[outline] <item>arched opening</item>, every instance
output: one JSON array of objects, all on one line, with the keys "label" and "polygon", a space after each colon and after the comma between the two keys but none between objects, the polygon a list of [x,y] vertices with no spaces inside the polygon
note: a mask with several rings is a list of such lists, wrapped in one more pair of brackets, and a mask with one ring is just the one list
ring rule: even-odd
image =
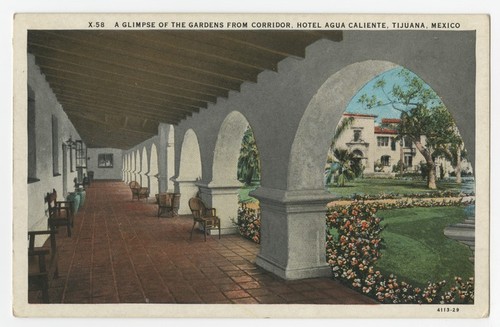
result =
[{"label": "arched opening", "polygon": [[151,147],[150,160],[149,173],[148,173],[150,181],[150,193],[153,194],[159,193],[158,180],[158,159],[156,145],[153,143]]},{"label": "arched opening", "polygon": [[191,214],[188,204],[189,199],[198,193],[198,186],[195,184],[202,179],[202,166],[199,143],[195,132],[191,128],[185,132],[181,148],[180,159],[179,174],[175,179],[175,191],[181,194],[181,198],[179,210],[179,214]]},{"label": "arched opening", "polygon": [[140,176],[141,166],[141,159],[139,150],[137,150],[133,153],[135,153],[134,157],[135,159],[134,172],[134,176],[135,174],[134,180],[138,182],[142,185],[141,174]]},{"label": "arched opening", "polygon": [[[258,203],[255,199],[248,196],[248,192],[258,185],[257,175],[260,177],[260,161],[257,157],[247,156],[241,161],[243,144],[243,151],[248,153],[257,151],[254,135],[246,118],[239,111],[233,111],[227,115],[220,127],[215,147],[212,171],[212,180],[207,187],[200,187],[202,195],[211,206],[217,208],[218,213],[221,220],[221,227],[222,233],[236,233],[236,227],[234,223],[241,215],[241,197],[248,203],[244,205],[252,206],[252,210],[258,210]],[[254,170],[258,164],[259,175],[253,173],[249,175],[250,164],[254,166]],[[249,176],[247,187],[241,187],[246,183],[239,180],[242,175]],[[252,181],[254,174],[256,179],[256,184]],[[243,160],[247,163],[242,165]],[[248,160],[255,160],[251,162]]]},{"label": "arched opening", "polygon": [[150,182],[150,178],[148,174],[149,170],[149,165],[146,146],[145,148],[145,145],[142,150],[141,166],[140,171],[141,178],[141,182],[140,182],[143,187],[148,187],[151,192]]},{"label": "arched opening", "polygon": [[174,147],[175,143],[174,130],[174,126],[169,124],[169,130],[167,138],[167,146],[165,150],[166,151],[167,167],[167,181],[166,179],[167,190],[172,191],[174,190],[174,185],[172,179],[175,175],[175,151]]},{"label": "arched opening", "polygon": [[[467,279],[474,276],[474,266],[469,260],[474,254],[457,242],[451,243],[446,236],[462,241],[468,229],[473,230],[474,206],[465,204],[462,200],[463,192],[474,179],[462,182],[459,178],[447,178],[450,171],[456,171],[459,176],[472,171],[472,166],[463,155],[465,151],[462,139],[451,114],[435,91],[415,74],[397,65],[359,83],[359,89],[350,89],[351,98],[341,107],[331,106],[331,116],[342,113],[335,130],[330,129],[333,140],[328,148],[325,182],[329,191],[337,198],[329,204],[333,212],[348,212],[342,219],[349,219],[356,214],[345,211],[350,206],[353,199],[362,200],[363,212],[377,211],[377,215],[383,222],[377,222],[383,229],[380,236],[384,245],[379,258],[370,263],[385,276],[395,273],[402,281],[421,287],[429,281],[453,280],[455,275]],[[329,250],[335,249],[336,236],[342,235],[342,227],[333,223],[327,232],[332,240]],[[460,265],[451,265],[438,258],[449,257]],[[331,259],[333,271],[339,270],[339,276],[345,272]],[[332,83],[333,94],[342,97],[343,93]],[[474,246],[473,231],[465,244]],[[460,224],[461,236],[457,237],[458,232],[450,224]],[[324,110],[325,119],[328,106],[317,105]],[[360,214],[357,221],[366,221],[366,217]],[[344,75],[344,82],[348,82],[352,76]],[[356,75],[362,75],[363,69],[357,68]],[[330,259],[347,254],[339,252]],[[330,99],[325,95],[323,100],[326,105]],[[436,196],[443,201],[435,201]]]}]

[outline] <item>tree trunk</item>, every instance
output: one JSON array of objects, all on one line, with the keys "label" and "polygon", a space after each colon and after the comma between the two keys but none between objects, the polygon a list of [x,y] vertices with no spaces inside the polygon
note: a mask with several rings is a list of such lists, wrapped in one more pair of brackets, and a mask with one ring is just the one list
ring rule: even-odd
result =
[{"label": "tree trunk", "polygon": [[461,171],[461,167],[462,166],[458,165],[454,167],[456,178],[456,182],[457,184],[461,184],[462,182]]},{"label": "tree trunk", "polygon": [[454,169],[455,174],[456,178],[456,182],[457,184],[461,184],[462,183],[461,172],[461,149],[459,148],[457,149],[457,153],[453,154],[449,149],[445,148],[444,150],[451,159],[452,157],[451,163]]},{"label": "tree trunk", "polygon": [[427,180],[428,188],[431,189],[435,189],[437,188],[436,183],[436,177],[435,164],[431,154],[427,149],[423,147],[422,143],[419,141],[415,141],[414,143],[416,147],[423,156],[426,161],[426,164],[428,169],[427,176]]},{"label": "tree trunk", "polygon": [[403,149],[404,143],[402,138],[400,141],[400,177],[403,177],[404,169],[404,153]]},{"label": "tree trunk", "polygon": [[460,147],[457,147],[457,151],[456,155],[457,160],[455,168],[456,179],[456,183],[459,184],[463,183],[462,182],[461,171],[461,151]]},{"label": "tree trunk", "polygon": [[437,188],[436,183],[436,168],[435,164],[431,158],[430,162],[429,160],[426,160],[427,165],[428,169],[428,181],[427,179],[429,189],[435,189]]}]

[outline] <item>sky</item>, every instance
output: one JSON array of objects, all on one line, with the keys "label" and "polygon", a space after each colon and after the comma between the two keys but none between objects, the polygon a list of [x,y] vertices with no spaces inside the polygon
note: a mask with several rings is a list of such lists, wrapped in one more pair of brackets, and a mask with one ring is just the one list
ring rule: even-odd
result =
[{"label": "sky", "polygon": [[[364,93],[370,97],[374,95],[383,102],[387,102],[388,98],[380,88],[374,88],[375,83],[382,78],[387,82],[384,88],[385,92],[390,94],[394,84],[404,85],[404,79],[397,74],[404,68],[400,67],[396,67],[381,74],[376,77],[363,86],[350,101],[345,111],[346,113],[369,114],[378,116],[375,121],[380,124],[382,118],[400,118],[401,111],[395,110],[390,104],[369,109],[361,103],[357,103],[359,99]],[[418,76],[411,72],[410,73],[411,76]],[[430,88],[425,82],[423,83]]]}]

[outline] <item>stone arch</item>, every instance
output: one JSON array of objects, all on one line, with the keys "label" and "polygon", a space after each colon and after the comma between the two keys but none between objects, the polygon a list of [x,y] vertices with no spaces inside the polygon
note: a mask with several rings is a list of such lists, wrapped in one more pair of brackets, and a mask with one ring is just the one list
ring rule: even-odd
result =
[{"label": "stone arch", "polygon": [[140,182],[143,187],[148,187],[151,191],[150,185],[148,171],[149,173],[149,165],[146,146],[145,148],[145,145],[142,150],[141,161],[140,172],[141,178],[141,182]]},{"label": "stone arch", "polygon": [[149,165],[149,170],[148,174],[150,182],[150,193],[153,194],[159,193],[158,182],[158,176],[157,176],[159,172],[158,165],[158,158],[156,145],[153,143],[151,146]]},{"label": "stone arch", "polygon": [[215,145],[212,169],[212,181],[206,185],[200,185],[201,197],[212,207],[217,208],[218,215],[221,220],[221,233],[226,234],[236,233],[237,232],[232,221],[238,216],[239,189],[243,186],[237,177],[237,168],[243,136],[249,124],[248,120],[238,111],[232,111],[226,117],[220,126]]},{"label": "stone arch", "polygon": [[125,177],[126,171],[126,158],[124,155],[122,158],[122,181],[126,181],[126,175]]},{"label": "stone arch", "polygon": [[134,153],[134,161],[135,159],[134,168],[134,180],[140,183],[142,183],[140,173],[139,174],[141,167],[140,159],[141,161],[140,155],[140,151],[137,149]]},{"label": "stone arch", "polygon": [[193,129],[188,129],[184,135],[181,148],[180,157],[179,174],[175,180],[175,190],[181,194],[181,198],[179,210],[179,214],[191,214],[188,204],[189,199],[198,193],[198,186],[195,184],[202,179],[202,166],[200,150],[198,139],[196,134]]},{"label": "stone arch", "polygon": [[222,123],[219,131],[214,151],[214,156],[212,168],[212,180],[210,184],[214,186],[222,185],[227,186],[231,185],[240,187],[241,183],[237,179],[237,167],[243,135],[246,129],[249,124],[247,119],[238,111],[233,111],[228,114]]},{"label": "stone arch", "polygon": [[166,173],[167,178],[166,182],[167,190],[173,190],[174,188],[172,179],[175,175],[175,153],[174,149],[175,143],[175,133],[173,125],[169,125],[169,129],[167,137],[166,153],[167,165],[167,169]]},{"label": "stone arch", "polygon": [[127,183],[131,182],[131,155],[129,152],[126,156],[127,164],[126,174],[127,178]]},{"label": "stone arch", "polygon": [[341,119],[343,112],[354,95],[368,82],[382,73],[399,65],[385,61],[374,61],[370,60],[347,66],[328,78],[319,89],[309,103],[300,122],[293,142],[289,160],[289,167],[287,179],[290,190],[319,190],[323,188],[323,174],[325,158],[325,151],[331,143],[332,131]]}]

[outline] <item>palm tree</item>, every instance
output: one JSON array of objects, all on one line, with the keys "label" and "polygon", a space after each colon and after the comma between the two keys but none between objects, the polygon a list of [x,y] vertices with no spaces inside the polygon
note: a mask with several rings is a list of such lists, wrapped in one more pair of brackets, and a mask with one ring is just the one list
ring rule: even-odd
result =
[{"label": "palm tree", "polygon": [[354,177],[362,175],[363,168],[360,162],[355,154],[346,149],[339,148],[335,148],[333,151],[334,160],[327,169],[326,174],[326,179],[327,185],[333,182],[334,176],[337,176],[337,186],[341,187],[345,186],[346,181],[354,179]]},{"label": "palm tree", "polygon": [[245,183],[245,185],[250,185],[254,179],[260,179],[260,174],[261,170],[259,154],[253,132],[250,126],[248,126],[244,133],[238,161],[238,167],[237,171],[239,180]]}]

